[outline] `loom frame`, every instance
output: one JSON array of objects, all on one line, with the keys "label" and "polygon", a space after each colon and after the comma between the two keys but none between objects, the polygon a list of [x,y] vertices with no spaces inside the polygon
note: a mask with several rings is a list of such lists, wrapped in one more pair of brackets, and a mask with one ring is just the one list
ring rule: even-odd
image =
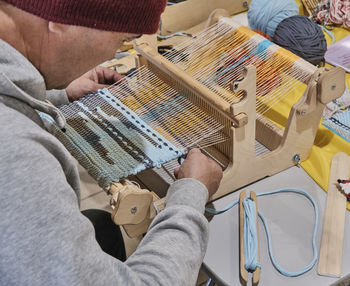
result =
[{"label": "loom frame", "polygon": [[[244,77],[241,81],[233,82],[234,91],[243,91],[247,94],[243,100],[230,104],[215,95],[180,69],[175,66],[156,52],[146,43],[136,43],[135,49],[141,54],[140,62],[146,65],[164,80],[175,77],[182,82],[183,86],[174,88],[180,90],[186,89],[191,91],[196,97],[211,105],[217,116],[223,116],[220,121],[230,120],[230,140],[222,145],[220,149],[208,151],[215,156],[222,150],[226,150],[229,162],[227,167],[224,171],[224,175],[218,191],[210,199],[211,201],[221,197],[237,189],[267,176],[273,175],[292,166],[297,165],[308,158],[315,138],[325,105],[329,102],[341,96],[345,89],[345,71],[339,67],[331,68],[320,68],[311,76],[304,94],[291,108],[285,130],[280,129],[274,122],[262,118],[251,120],[256,117],[255,103],[256,97],[256,71],[254,66],[247,66]],[[256,157],[254,146],[256,139],[272,151],[266,154]],[[163,72],[166,76],[159,74],[159,70]],[[160,69],[155,71],[154,67]]]},{"label": "loom frame", "polygon": [[[213,97],[213,93],[192,78],[160,55],[146,43],[137,42],[135,48],[140,54],[140,63],[145,64],[165,81],[170,78],[177,78],[177,83],[181,82],[180,86],[174,86],[178,90],[191,90],[194,95],[192,101],[196,103],[200,102],[211,105],[213,112],[224,121],[230,121],[229,131],[230,139],[218,148],[211,147],[207,150],[213,157],[226,158],[229,162],[224,172],[223,178],[218,191],[209,199],[212,201],[260,179],[275,174],[292,166],[297,165],[308,158],[315,138],[325,105],[329,102],[341,96],[345,89],[345,71],[339,67],[333,68],[320,68],[311,76],[304,94],[292,107],[289,114],[286,128],[283,130],[274,123],[264,118],[256,119],[256,70],[254,66],[246,66],[243,80],[232,82],[231,86],[234,91],[244,91],[246,95],[243,99],[232,104]],[[160,209],[164,208],[165,198],[160,198],[153,192],[148,194],[149,198],[145,200],[139,189],[127,183],[121,184],[112,184],[110,191],[111,194],[121,193],[125,187],[133,189],[130,193],[133,199],[128,199],[121,203],[119,198],[118,206],[112,216],[117,224],[123,225],[128,235],[133,237],[145,232],[153,218]],[[256,138],[272,151],[268,153],[257,157],[254,148]],[[143,213],[143,220],[135,219],[130,214],[130,210],[136,207]],[[228,157],[222,154],[222,150],[230,152]],[[123,211],[117,209],[122,207]],[[164,73],[163,77],[159,72]],[[128,218],[124,220],[120,218]]]},{"label": "loom frame", "polygon": [[[284,130],[271,121],[263,117],[256,118],[256,70],[254,66],[246,66],[242,80],[231,82],[231,92],[243,91],[245,95],[243,99],[230,104],[163,57],[154,48],[141,38],[135,41],[134,47],[139,54],[138,62],[139,66],[145,65],[159,77],[178,91],[189,91],[191,101],[200,106],[226,125],[225,131],[230,139],[226,142],[214,147],[207,148],[206,152],[226,165],[222,181],[218,190],[208,201],[215,200],[242,187],[265,177],[270,176],[300,163],[308,158],[315,138],[325,105],[329,102],[341,96],[345,89],[345,71],[339,67],[331,68],[319,68],[312,74],[307,83],[307,87],[303,95],[291,108]],[[112,216],[117,224],[122,225],[131,238],[145,232],[156,213],[164,207],[165,201],[164,197],[160,199],[154,192],[150,192],[153,201],[146,206],[141,194],[131,184],[125,183],[112,184],[110,192],[114,196],[121,193],[125,187],[134,189],[132,193],[133,200],[121,202],[119,197],[118,207],[122,206],[125,211],[117,213],[119,208],[115,208]],[[256,156],[255,151],[255,139],[271,150],[266,154]],[[136,207],[143,210],[143,220],[135,220],[130,214],[130,209]],[[157,183],[146,185],[152,191],[158,191]],[[120,223],[116,218],[121,215],[129,218]],[[211,18],[221,18],[211,14]],[[138,178],[142,181],[142,174]],[[168,185],[162,181],[163,186]]]}]

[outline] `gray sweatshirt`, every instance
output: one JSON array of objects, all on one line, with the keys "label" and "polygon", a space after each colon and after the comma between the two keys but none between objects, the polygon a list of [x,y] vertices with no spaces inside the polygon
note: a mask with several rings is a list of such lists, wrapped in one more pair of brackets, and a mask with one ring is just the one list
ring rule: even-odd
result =
[{"label": "gray sweatshirt", "polygon": [[[43,129],[43,125],[35,109],[48,113],[62,126],[66,123],[59,110],[43,102],[47,96],[43,77],[27,59],[5,42],[0,39],[0,207],[0,285],[170,285],[194,285],[206,249],[208,236],[208,223],[203,214],[208,195],[206,187],[198,181],[191,179],[177,180],[168,190],[166,208],[156,217],[135,253],[124,263],[103,252],[95,239],[94,229],[90,221],[81,214],[79,208],[79,179],[77,169],[69,153],[57,139]],[[57,104],[67,102],[67,97],[62,92],[61,101],[55,92],[49,99]]]}]

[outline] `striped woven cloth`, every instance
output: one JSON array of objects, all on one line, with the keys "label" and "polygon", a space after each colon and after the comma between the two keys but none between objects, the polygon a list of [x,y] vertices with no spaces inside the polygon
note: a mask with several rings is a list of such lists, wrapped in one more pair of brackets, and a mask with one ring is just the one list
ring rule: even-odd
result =
[{"label": "striped woven cloth", "polygon": [[111,182],[117,182],[121,179],[149,168],[159,167],[163,164],[181,156],[184,154],[184,150],[176,147],[170,142],[147,124],[140,117],[121,102],[108,91],[108,89],[102,89],[93,94],[88,95],[79,100],[60,107],[59,108],[63,113],[67,122],[64,129],[60,129],[49,115],[42,113],[40,115],[48,127],[48,130],[56,136],[79,162],[99,184],[103,189],[108,190]]}]

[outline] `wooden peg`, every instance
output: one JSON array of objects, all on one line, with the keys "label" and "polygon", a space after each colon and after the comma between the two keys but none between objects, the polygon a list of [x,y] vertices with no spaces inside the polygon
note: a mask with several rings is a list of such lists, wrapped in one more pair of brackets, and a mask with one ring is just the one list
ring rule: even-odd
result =
[{"label": "wooden peg", "polygon": [[234,120],[233,121],[235,125],[234,127],[241,127],[245,126],[248,122],[248,117],[246,113],[241,112],[241,113],[238,114],[234,116]]}]

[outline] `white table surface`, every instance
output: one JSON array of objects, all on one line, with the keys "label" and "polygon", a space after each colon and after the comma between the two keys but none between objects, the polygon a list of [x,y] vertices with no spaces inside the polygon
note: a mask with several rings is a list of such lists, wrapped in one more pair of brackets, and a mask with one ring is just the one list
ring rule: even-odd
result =
[{"label": "white table surface", "polygon": [[[275,257],[280,265],[289,271],[298,271],[310,263],[313,257],[312,246],[312,238],[314,219],[314,211],[311,203],[305,196],[289,193],[258,197],[258,209],[265,216],[272,236],[272,243]],[[225,213],[214,216],[210,223],[210,232],[208,248],[204,261],[205,266],[226,285],[240,285],[239,278],[239,230],[238,205]],[[326,194],[307,174],[302,168],[293,167],[274,176],[266,178],[248,186],[242,189],[259,193],[288,187],[299,188],[309,193],[314,199],[319,209],[319,224],[316,242],[319,252],[326,201]],[[317,275],[317,263],[309,272],[294,278],[282,276],[272,265],[268,252],[266,235],[261,220],[259,220],[260,252],[262,267],[259,285],[265,286],[286,285],[328,285],[340,279]],[[350,273],[350,214],[347,210],[346,215],[342,271],[342,277]],[[216,209],[221,209],[229,203],[239,198],[240,190],[217,200],[213,203]],[[251,277],[250,279],[248,284],[251,285]]]}]

